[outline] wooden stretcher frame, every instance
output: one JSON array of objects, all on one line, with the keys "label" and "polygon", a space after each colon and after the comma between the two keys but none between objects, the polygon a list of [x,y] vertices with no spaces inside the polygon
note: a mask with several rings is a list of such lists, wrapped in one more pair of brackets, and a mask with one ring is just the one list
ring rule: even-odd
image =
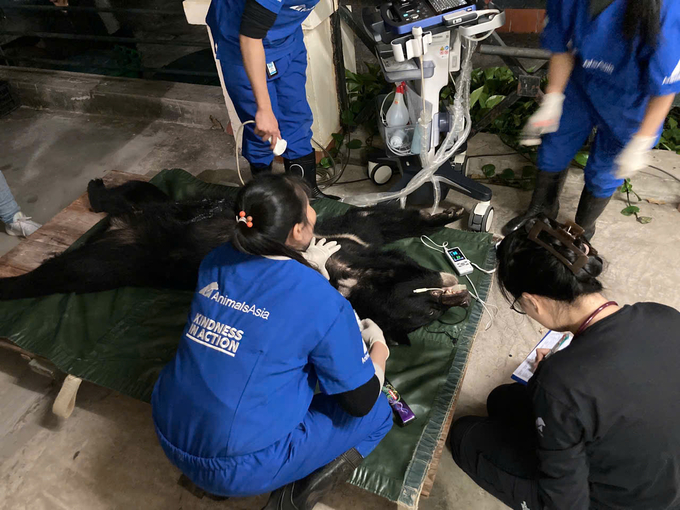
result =
[{"label": "wooden stretcher frame", "polygon": [[[0,258],[0,277],[3,278],[21,275],[36,268],[46,259],[64,251],[104,217],[105,213],[96,213],[91,210],[87,194],[86,192],[78,198],[16,247]],[[47,359],[33,354],[21,348],[4,338],[0,338],[0,348],[16,352],[29,362],[29,366],[39,374],[51,377],[61,382],[61,389],[55,400],[52,410],[57,415],[63,418],[68,418],[74,409],[77,392],[82,380],[69,374],[64,374]],[[132,180],[148,181],[149,177],[112,170],[102,178],[107,186],[117,186]]]}]

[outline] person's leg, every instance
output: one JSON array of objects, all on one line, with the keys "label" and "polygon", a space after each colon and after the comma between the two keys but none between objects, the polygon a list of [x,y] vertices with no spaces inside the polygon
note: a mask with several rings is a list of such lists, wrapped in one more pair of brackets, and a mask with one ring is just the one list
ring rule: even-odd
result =
[{"label": "person's leg", "polygon": [[[222,69],[226,89],[232,101],[241,122],[245,122],[254,119],[257,112],[257,104],[248,78],[243,65],[227,63],[219,61]],[[250,163],[252,175],[271,171],[274,156],[269,143],[263,140],[254,133],[255,124],[248,124],[243,126],[243,137],[242,154]],[[279,123],[281,122],[277,110],[278,105],[277,100],[276,89],[272,81],[268,81],[268,89],[273,109]]]},{"label": "person's leg", "polygon": [[392,412],[385,397],[381,395],[369,414],[361,418],[349,416],[339,405],[333,396],[316,395],[306,417],[291,439],[288,450],[290,454],[277,474],[271,482],[272,487],[282,487],[273,492],[267,505],[264,510],[311,510],[321,496],[337,485],[346,482],[356,468],[373,450],[392,427]]},{"label": "person's leg", "polygon": [[575,218],[575,222],[584,229],[586,238],[590,240],[594,235],[596,227],[596,221],[605,209],[614,194],[623,183],[623,179],[618,179],[615,174],[616,170],[615,159],[623,149],[626,142],[620,139],[606,125],[600,124],[596,135],[584,173],[585,181],[585,186],[581,196]]},{"label": "person's leg", "polygon": [[520,510],[534,510],[542,508],[538,495],[538,469],[537,444],[532,410],[526,387],[517,383],[498,387],[489,396],[487,402],[488,418],[471,416],[464,417],[455,422],[451,430],[450,439],[451,448],[454,460],[463,471],[488,492],[512,508]]},{"label": "person's leg", "polygon": [[537,176],[536,184],[529,207],[525,213],[514,218],[503,227],[502,233],[506,235],[525,225],[527,221],[542,213],[552,218],[556,218],[559,210],[559,196],[567,176],[569,164],[582,146],[593,129],[594,123],[592,116],[592,109],[586,96],[577,84],[572,80],[565,91],[564,111],[560,121],[560,125],[557,132],[543,136],[538,156],[538,164],[539,172]]},{"label": "person's leg", "polygon": [[306,96],[306,86],[307,52],[303,42],[293,50],[292,57],[287,67],[280,78],[275,81],[280,113],[279,126],[282,136],[287,142],[287,148],[283,155],[286,172],[303,177],[311,188],[313,198],[327,198],[338,199],[338,197],[323,194],[319,189],[316,182],[317,172],[316,156],[312,146],[312,133],[313,115]]},{"label": "person's leg", "polygon": [[20,208],[15,200],[13,195],[6,181],[2,172],[0,170],[0,220],[7,225],[13,222],[14,217],[20,210]]},{"label": "person's leg", "polygon": [[513,383],[500,386],[494,389],[489,395],[487,399],[487,410],[489,418],[503,422],[507,424],[528,431],[527,434],[533,434],[535,429],[535,420],[532,403],[526,386],[519,383]]},{"label": "person's leg", "polygon": [[518,429],[500,421],[489,418],[468,416],[460,419],[454,423],[450,436],[451,448],[454,460],[459,467],[482,488],[507,505],[516,510],[538,510],[542,508],[538,495],[538,459],[534,442]]},{"label": "person's leg", "polygon": [[360,418],[351,416],[342,409],[334,397],[319,394],[314,397],[308,413],[300,427],[292,434],[291,445],[295,452],[282,467],[272,485],[281,486],[301,478],[330,462],[351,448],[356,448],[363,458],[368,456],[389,431],[393,424],[392,412],[385,396],[381,395],[369,414]]},{"label": "person's leg", "polygon": [[1,171],[0,172],[0,219],[5,225],[5,230],[8,235],[26,237],[30,235],[40,228],[41,225],[31,220],[31,218],[23,214],[15,200],[11,191]]}]

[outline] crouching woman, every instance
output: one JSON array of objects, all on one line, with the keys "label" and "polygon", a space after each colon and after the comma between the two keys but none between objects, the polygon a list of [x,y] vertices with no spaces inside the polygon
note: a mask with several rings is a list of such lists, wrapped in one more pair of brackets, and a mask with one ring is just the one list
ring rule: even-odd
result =
[{"label": "crouching woman", "polygon": [[[361,330],[351,306],[324,278],[325,262],[338,247],[312,243],[316,214],[310,206],[304,182],[290,176],[266,175],[248,183],[238,194],[235,207],[236,226],[232,242],[216,248],[202,262],[189,318],[174,359],[162,370],[152,396],[153,416],[160,443],[169,459],[197,486],[217,496],[249,496],[274,491],[265,509],[311,509],[323,493],[339,482],[345,481],[392,427],[392,413],[381,390],[388,350],[380,329],[370,321],[363,321]],[[322,392],[314,395],[317,382]]]},{"label": "crouching woman", "polygon": [[599,277],[604,263],[576,225],[566,226],[547,220],[536,220],[505,237],[498,250],[500,286],[513,301],[512,308],[554,331],[571,331],[575,336],[568,347],[544,359],[546,352],[539,352],[537,370],[527,386],[517,384],[498,387],[487,398],[488,417],[463,417],[452,427],[451,444],[454,460],[476,483],[512,508],[519,510],[656,509],[680,509],[680,318],[678,310],[651,302],[622,307],[604,297]]}]

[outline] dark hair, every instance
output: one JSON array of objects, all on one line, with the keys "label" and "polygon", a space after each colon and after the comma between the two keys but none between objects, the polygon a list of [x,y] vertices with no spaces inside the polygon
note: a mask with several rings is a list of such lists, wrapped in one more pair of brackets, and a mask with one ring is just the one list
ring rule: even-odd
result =
[{"label": "dark hair", "polygon": [[623,34],[626,39],[633,41],[639,34],[644,45],[655,46],[659,37],[661,21],[661,5],[663,0],[627,0],[627,4],[623,22]]},{"label": "dark hair", "polygon": [[[602,291],[603,286],[597,278],[603,270],[603,260],[598,256],[589,256],[587,264],[575,274],[561,261],[549,251],[529,238],[529,232],[536,221],[546,221],[553,229],[565,227],[559,223],[544,216],[528,223],[526,228],[520,228],[506,237],[500,244],[497,250],[498,268],[498,278],[502,294],[509,300],[509,295],[516,299],[525,293],[543,296],[558,301],[571,303],[581,296]],[[572,263],[577,259],[577,255],[556,238],[543,230],[538,238],[551,246]],[[578,249],[583,250],[585,242],[578,238],[574,243]]]},{"label": "dark hair", "polygon": [[285,244],[291,230],[296,224],[307,223],[307,206],[309,202],[309,190],[304,181],[297,177],[279,174],[268,174],[259,176],[246,184],[238,193],[234,207],[235,218],[243,210],[247,216],[252,217],[252,228],[243,222],[237,222],[232,242],[235,248],[244,253],[263,256],[286,256],[305,265],[309,265],[300,252]]}]

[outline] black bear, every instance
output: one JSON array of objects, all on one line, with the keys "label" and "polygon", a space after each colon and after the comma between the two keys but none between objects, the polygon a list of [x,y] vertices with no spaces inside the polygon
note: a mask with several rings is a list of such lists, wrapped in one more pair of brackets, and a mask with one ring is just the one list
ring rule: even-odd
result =
[{"label": "black bear", "polygon": [[[152,184],[135,181],[108,190],[101,180],[92,180],[88,187],[88,194],[93,211],[107,213],[107,229],[95,235],[80,247],[49,259],[33,271],[17,277],[0,279],[0,300],[34,297],[58,293],[82,293],[102,291],[127,286],[195,290],[198,268],[203,258],[218,245],[229,241],[235,225],[232,198],[214,197],[197,201],[175,202]],[[315,235],[339,241],[343,248],[327,262],[331,283],[347,298],[360,316],[372,318],[393,342],[408,343],[407,333],[432,322],[453,306],[468,306],[470,296],[454,275],[424,268],[401,252],[382,248],[395,240],[434,232],[456,219],[463,210],[451,210],[430,216],[418,210],[381,206],[361,209],[352,208],[343,215],[317,222]],[[436,289],[415,293],[416,289]]]}]

